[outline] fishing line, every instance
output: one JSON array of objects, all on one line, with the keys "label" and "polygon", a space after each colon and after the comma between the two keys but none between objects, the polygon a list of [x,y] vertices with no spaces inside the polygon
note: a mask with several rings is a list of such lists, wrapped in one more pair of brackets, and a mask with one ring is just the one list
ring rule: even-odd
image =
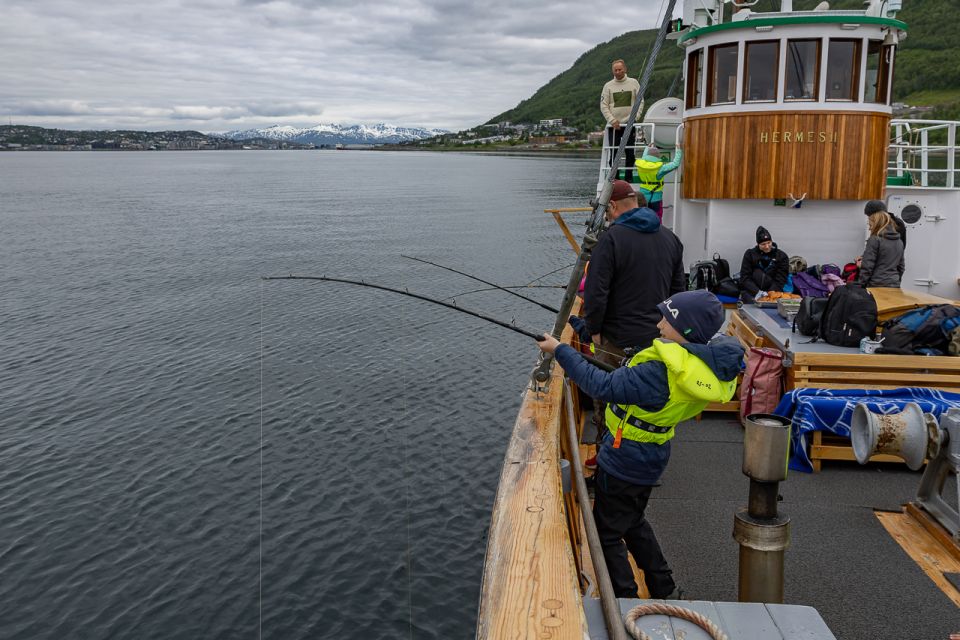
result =
[{"label": "fishing line", "polygon": [[[409,477],[408,472],[408,434],[405,428],[401,427],[401,444],[402,462],[401,471],[403,480],[405,508],[406,550],[408,601],[408,637],[412,640],[413,636],[412,582],[412,552],[410,532],[411,517]],[[409,418],[409,411],[407,394],[402,392],[403,404],[403,415]],[[409,327],[408,305],[403,303],[401,307],[405,325]],[[407,367],[404,367],[404,388],[409,389],[406,376]]]},{"label": "fishing line", "polygon": [[[448,303],[438,299],[404,290],[358,280],[320,276],[305,276],[289,275],[287,276],[260,276],[264,280],[307,280],[344,283],[387,291],[421,300],[449,308],[481,319],[534,339],[539,343],[543,338],[544,332],[536,332],[516,326],[516,324],[503,321],[457,305],[453,303]],[[583,353],[579,354],[593,365],[605,371],[612,371],[616,368]]]},{"label": "fishing line", "polygon": [[551,275],[565,269],[575,266],[576,263],[572,263],[554,270],[540,276],[529,282],[526,286],[529,286],[541,280],[547,276]]},{"label": "fishing line", "polygon": [[262,593],[263,589],[262,570],[263,544],[263,433],[264,395],[263,391],[264,371],[264,330],[263,326],[264,310],[264,283],[261,279],[260,286],[260,314],[259,331],[260,353],[259,363],[260,375],[259,394],[260,398],[259,421],[259,506],[258,559],[258,638],[262,639]]},{"label": "fishing line", "polygon": [[506,288],[478,277],[440,264],[416,257],[401,254],[402,257],[434,266],[462,275],[510,294],[537,305],[553,313],[558,313],[560,310]]}]

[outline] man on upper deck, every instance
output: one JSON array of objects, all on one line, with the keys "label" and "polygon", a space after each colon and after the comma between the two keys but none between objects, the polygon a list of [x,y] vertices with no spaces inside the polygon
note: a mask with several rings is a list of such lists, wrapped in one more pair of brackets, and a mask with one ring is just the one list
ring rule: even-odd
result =
[{"label": "man on upper deck", "polygon": [[[638,97],[640,87],[636,79],[628,77],[626,64],[621,58],[612,62],[613,78],[604,85],[601,96],[600,109],[607,123],[607,145],[613,147],[619,145],[633,106]],[[626,144],[625,153],[626,165],[625,178],[629,183],[632,179],[632,171],[635,161],[635,129],[631,128]],[[643,110],[642,99],[637,114],[638,121]]]}]

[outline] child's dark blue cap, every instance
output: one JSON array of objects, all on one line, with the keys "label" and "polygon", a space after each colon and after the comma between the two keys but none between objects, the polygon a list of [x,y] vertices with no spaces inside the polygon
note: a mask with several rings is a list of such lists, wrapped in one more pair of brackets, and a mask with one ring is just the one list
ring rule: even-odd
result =
[{"label": "child's dark blue cap", "polygon": [[697,290],[678,293],[657,305],[663,316],[678,333],[690,342],[705,344],[718,332],[724,321],[724,310],[722,305],[715,295],[705,290]]}]

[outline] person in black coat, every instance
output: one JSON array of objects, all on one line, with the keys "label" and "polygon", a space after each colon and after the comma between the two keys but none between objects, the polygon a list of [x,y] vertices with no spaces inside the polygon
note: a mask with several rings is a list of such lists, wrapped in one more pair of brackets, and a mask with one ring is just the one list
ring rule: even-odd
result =
[{"label": "person in black coat", "polygon": [[647,207],[642,195],[638,195],[628,182],[615,180],[607,215],[611,226],[601,236],[592,253],[584,289],[583,317],[594,344],[603,353],[612,352],[622,357],[624,349],[630,347],[640,350],[647,348],[659,334],[657,325],[661,318],[656,304],[685,288],[682,243],[672,231],[662,226],[655,213]]},{"label": "person in black coat", "polygon": [[740,269],[739,284],[744,300],[750,302],[760,292],[782,291],[788,279],[789,269],[789,258],[772,240],[770,232],[762,226],[758,226],[756,233],[757,245],[745,252]]}]

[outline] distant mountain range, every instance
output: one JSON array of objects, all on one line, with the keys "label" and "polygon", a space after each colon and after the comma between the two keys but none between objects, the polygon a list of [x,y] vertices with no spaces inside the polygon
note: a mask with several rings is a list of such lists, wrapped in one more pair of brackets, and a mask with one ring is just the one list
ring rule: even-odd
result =
[{"label": "distant mountain range", "polygon": [[328,145],[341,144],[392,144],[420,140],[450,132],[444,130],[403,127],[381,123],[373,126],[360,125],[320,124],[310,128],[300,128],[278,125],[265,128],[230,131],[219,135],[234,140],[264,139],[303,144]]}]

